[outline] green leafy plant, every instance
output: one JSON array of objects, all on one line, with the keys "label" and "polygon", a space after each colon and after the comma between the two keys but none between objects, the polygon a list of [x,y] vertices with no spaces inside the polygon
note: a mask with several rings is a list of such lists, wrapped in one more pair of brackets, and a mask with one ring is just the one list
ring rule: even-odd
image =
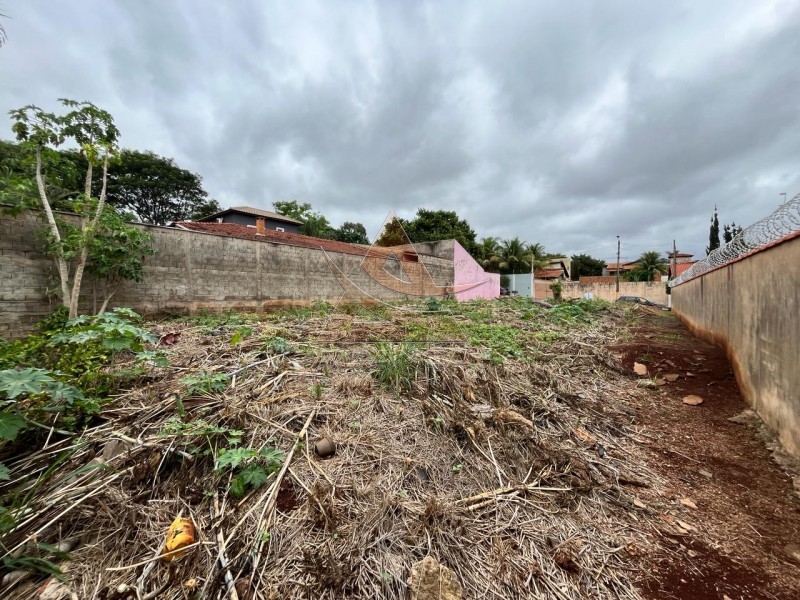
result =
[{"label": "green leafy plant", "polygon": [[31,556],[25,555],[16,557],[12,556],[7,556],[2,559],[2,566],[9,570],[18,570],[30,572],[39,575],[45,575],[52,576],[61,581],[65,581],[66,579],[62,571],[52,560],[69,560],[69,554],[60,550],[55,546],[41,542],[37,542],[35,546],[37,552],[37,556]]},{"label": "green leafy plant", "polygon": [[204,371],[200,371],[192,375],[181,378],[180,382],[186,386],[188,395],[197,395],[208,394],[225,390],[228,386],[230,382],[230,377],[223,373],[208,373]]},{"label": "green leafy plant", "polygon": [[67,344],[83,344],[96,341],[106,350],[112,353],[123,351],[142,352],[147,344],[157,344],[158,339],[145,329],[137,325],[142,319],[140,315],[128,308],[118,308],[110,312],[95,316],[81,316],[67,321],[63,331],[50,338],[53,345]]},{"label": "green leafy plant", "polygon": [[264,349],[265,350],[272,354],[290,354],[294,352],[293,347],[289,344],[287,340],[282,337],[274,337],[265,344]]},{"label": "green leafy plant", "polygon": [[[210,442],[224,439],[228,445],[235,446],[239,444],[245,431],[229,428],[224,426],[211,424],[202,419],[198,419],[186,422],[182,421],[180,417],[170,417],[165,423],[160,433],[161,436],[170,437],[193,438],[204,438]],[[181,403],[178,407],[178,412],[184,412]]]},{"label": "green leafy plant", "polygon": [[[64,406],[68,407],[86,400],[80,389],[56,379],[57,375],[46,370],[37,368],[27,368],[23,369],[8,369],[0,371],[0,440],[14,441],[19,433],[30,424],[37,425],[36,421],[29,418],[39,412],[64,412]],[[36,400],[36,405],[23,400]],[[45,400],[50,400],[51,404],[44,405]],[[84,410],[90,403],[85,403]]]},{"label": "green leafy plant", "polygon": [[243,340],[252,335],[252,327],[245,325],[240,325],[236,330],[230,339],[230,343],[234,345],[241,343]]},{"label": "green leafy plant", "polygon": [[438,312],[442,307],[441,303],[439,299],[435,297],[431,297],[426,300],[425,305],[427,310],[431,312]]},{"label": "green leafy plant", "polygon": [[219,473],[233,472],[229,489],[231,494],[238,498],[244,496],[248,491],[260,488],[268,479],[270,474],[279,468],[284,458],[283,453],[268,447],[258,451],[247,448],[224,448],[219,451],[216,458],[215,471]]}]

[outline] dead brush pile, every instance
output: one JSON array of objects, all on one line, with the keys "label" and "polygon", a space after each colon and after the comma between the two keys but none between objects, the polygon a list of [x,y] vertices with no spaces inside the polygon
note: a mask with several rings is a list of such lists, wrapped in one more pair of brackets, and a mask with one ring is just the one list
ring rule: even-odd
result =
[{"label": "dead brush pile", "polygon": [[[638,440],[626,402],[631,383],[608,368],[605,348],[617,340],[624,317],[620,309],[583,301],[549,310],[513,299],[491,303],[431,303],[377,310],[324,306],[259,317],[209,317],[151,324],[152,331],[168,340],[169,367],[150,366],[131,388],[103,407],[101,423],[72,438],[52,433],[42,448],[5,459],[13,476],[4,488],[29,495],[15,526],[1,534],[4,556],[26,556],[36,541],[70,551],[59,560],[66,581],[30,576],[5,582],[4,597],[27,598],[175,599],[194,598],[456,598],[459,586],[465,598],[638,598],[639,557],[653,547],[651,516],[633,505],[636,486],[660,484],[636,453]],[[192,520],[198,532],[183,558],[161,560],[167,528],[178,515]],[[412,566],[428,555],[453,572],[455,584],[431,597]],[[335,454],[324,459],[316,455],[313,445],[323,437],[335,442]]]}]

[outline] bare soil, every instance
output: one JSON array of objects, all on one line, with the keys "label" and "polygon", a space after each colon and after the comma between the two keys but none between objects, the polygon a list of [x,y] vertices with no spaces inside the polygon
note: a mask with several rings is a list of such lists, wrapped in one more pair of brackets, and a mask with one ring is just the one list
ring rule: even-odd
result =
[{"label": "bare soil", "polygon": [[[790,479],[775,462],[755,429],[729,420],[748,408],[741,396],[729,362],[722,350],[692,336],[677,318],[668,313],[644,311],[632,330],[632,340],[610,349],[618,355],[622,369],[630,370],[635,410],[650,465],[667,483],[661,490],[643,489],[638,500],[660,515],[665,525],[661,532],[663,547],[673,549],[653,557],[652,577],[642,582],[643,594],[654,599],[722,599],[739,600],[776,599],[787,600],[800,598],[800,569],[793,554],[800,539],[800,505]],[[649,377],[678,374],[676,382],[663,382],[643,393],[633,369],[634,361],[648,365]],[[699,406],[684,405],[682,398],[691,394],[704,398]]]}]

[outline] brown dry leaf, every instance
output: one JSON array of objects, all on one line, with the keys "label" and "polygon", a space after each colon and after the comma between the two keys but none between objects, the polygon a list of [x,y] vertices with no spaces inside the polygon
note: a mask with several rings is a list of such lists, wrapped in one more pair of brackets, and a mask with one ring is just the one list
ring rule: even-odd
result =
[{"label": "brown dry leaf", "polygon": [[579,427],[574,430],[576,436],[580,439],[586,442],[592,443],[596,442],[596,438],[584,429]]},{"label": "brown dry leaf", "polygon": [[695,406],[702,404],[704,400],[700,397],[696,395],[688,395],[683,398],[683,403],[688,405]]},{"label": "brown dry leaf", "polygon": [[692,499],[688,498],[684,498],[680,500],[680,503],[685,506],[692,509],[696,509],[698,508],[694,501]]},{"label": "brown dry leaf", "polygon": [[633,369],[636,374],[640,376],[647,376],[648,372],[647,366],[643,364],[634,361],[634,365]]},{"label": "brown dry leaf", "polygon": [[663,375],[664,379],[668,382],[674,382],[679,378],[679,374],[673,373]]},{"label": "brown dry leaf", "polygon": [[645,510],[646,506],[642,501],[637,498],[634,498],[633,502],[634,506]]}]

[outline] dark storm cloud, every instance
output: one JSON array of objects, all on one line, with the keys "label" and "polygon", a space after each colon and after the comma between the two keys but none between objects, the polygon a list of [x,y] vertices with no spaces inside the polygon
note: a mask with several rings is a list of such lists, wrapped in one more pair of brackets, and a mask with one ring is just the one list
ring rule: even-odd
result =
[{"label": "dark storm cloud", "polygon": [[612,258],[617,234],[623,236],[623,255],[632,259],[647,249],[665,250],[674,236],[682,248],[700,253],[706,242],[708,217],[716,202],[723,221],[753,222],[774,209],[781,192],[800,192],[798,74],[800,2],[500,2],[496,3],[356,2],[95,2],[31,0],[6,6],[8,45],[0,50],[0,110],[34,102],[50,107],[59,96],[90,99],[115,114],[126,146],[156,151],[201,174],[210,193],[224,203],[269,207],[273,201],[294,198],[311,203],[337,224],[345,220],[363,221],[373,233],[391,208],[408,217],[419,207],[452,209],[468,219],[479,234],[541,241],[549,250],[582,251]]}]

